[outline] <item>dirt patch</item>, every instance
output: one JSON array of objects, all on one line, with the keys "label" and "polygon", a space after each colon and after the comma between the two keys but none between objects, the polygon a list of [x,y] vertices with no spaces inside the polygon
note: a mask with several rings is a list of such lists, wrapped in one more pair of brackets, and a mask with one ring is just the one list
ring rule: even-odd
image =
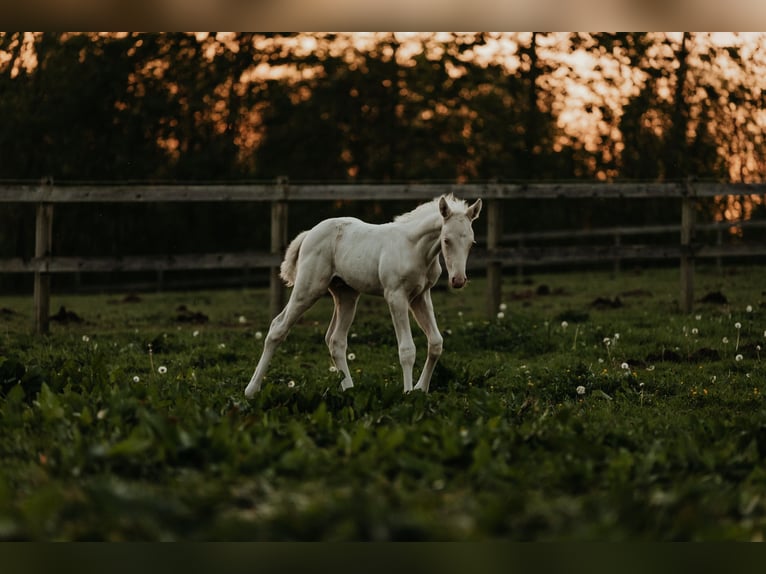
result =
[{"label": "dirt patch", "polygon": [[82,323],[83,319],[79,315],[73,311],[70,311],[65,308],[65,306],[61,306],[58,312],[54,315],[50,316],[50,321],[59,323],[65,325],[73,323],[75,324]]},{"label": "dirt patch", "polygon": [[612,309],[617,309],[623,307],[623,304],[619,296],[613,299],[602,297],[597,297],[591,304],[592,308],[601,310]]},{"label": "dirt patch", "polygon": [[209,322],[209,317],[203,313],[191,311],[185,305],[181,305],[175,309],[178,314],[175,322],[195,324],[203,324]]},{"label": "dirt patch", "polygon": [[719,291],[710,292],[700,299],[699,302],[704,303],[723,305],[728,303],[728,299],[723,293]]}]

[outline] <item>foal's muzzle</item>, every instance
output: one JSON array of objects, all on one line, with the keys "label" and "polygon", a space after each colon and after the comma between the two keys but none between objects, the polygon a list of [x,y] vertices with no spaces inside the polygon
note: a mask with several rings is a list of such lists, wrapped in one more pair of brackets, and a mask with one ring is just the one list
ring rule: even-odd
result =
[{"label": "foal's muzzle", "polygon": [[463,275],[457,275],[452,277],[450,281],[452,288],[459,289],[463,288],[467,281],[467,278]]}]

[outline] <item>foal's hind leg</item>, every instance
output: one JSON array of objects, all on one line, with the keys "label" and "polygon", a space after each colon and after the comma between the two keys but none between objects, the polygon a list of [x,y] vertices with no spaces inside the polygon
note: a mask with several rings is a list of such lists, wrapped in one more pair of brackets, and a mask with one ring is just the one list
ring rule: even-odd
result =
[{"label": "foal's hind leg", "polygon": [[245,390],[245,397],[250,398],[260,390],[264,375],[277,347],[286,337],[290,329],[294,324],[327,290],[327,284],[306,285],[300,281],[299,277],[286,306],[273,320],[265,338],[263,351],[254,373]]},{"label": "foal's hind leg", "polygon": [[341,384],[343,390],[353,387],[353,381],[348,367],[346,353],[348,332],[353,321],[359,296],[358,292],[344,284],[332,284],[329,289],[334,301],[334,310],[332,319],[325,338],[326,342],[335,365],[345,376]]}]

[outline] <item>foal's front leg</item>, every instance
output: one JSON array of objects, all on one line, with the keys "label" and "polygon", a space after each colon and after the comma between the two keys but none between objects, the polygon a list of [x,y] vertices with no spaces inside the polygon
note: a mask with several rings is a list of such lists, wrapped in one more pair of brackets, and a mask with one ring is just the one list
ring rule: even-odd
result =
[{"label": "foal's front leg", "polygon": [[385,297],[388,303],[396,334],[398,343],[398,350],[400,362],[403,374],[403,384],[405,393],[412,391],[412,372],[415,360],[416,351],[411,331],[408,312],[409,307],[407,299],[405,295],[401,293],[387,293]]},{"label": "foal's front leg", "polygon": [[422,372],[417,383],[414,388],[427,393],[429,388],[431,378],[437,362],[442,354],[443,342],[443,338],[439,331],[436,321],[429,289],[411,303],[411,307],[414,317],[426,336],[428,343],[428,355]]}]

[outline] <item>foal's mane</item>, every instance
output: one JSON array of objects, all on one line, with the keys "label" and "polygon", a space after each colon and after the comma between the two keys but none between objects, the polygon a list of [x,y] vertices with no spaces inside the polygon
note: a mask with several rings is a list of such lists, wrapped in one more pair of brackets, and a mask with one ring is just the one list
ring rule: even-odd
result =
[{"label": "foal's mane", "polygon": [[[439,212],[438,204],[441,197],[435,197],[432,201],[421,204],[414,209],[408,212],[399,215],[394,218],[394,222],[406,222],[424,218],[434,211]],[[450,208],[453,213],[465,213],[469,206],[466,201],[457,198],[451,193],[444,196]]]}]

